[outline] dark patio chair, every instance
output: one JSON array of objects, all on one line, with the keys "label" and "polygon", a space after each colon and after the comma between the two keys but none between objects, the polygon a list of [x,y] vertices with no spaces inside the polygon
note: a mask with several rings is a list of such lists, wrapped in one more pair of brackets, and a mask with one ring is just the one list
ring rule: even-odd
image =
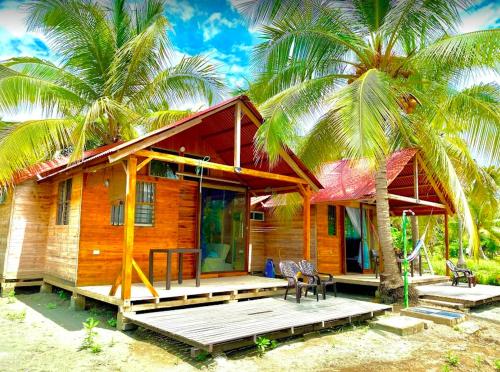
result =
[{"label": "dark patio chair", "polygon": [[323,299],[326,299],[326,287],[331,285],[334,289],[334,296],[337,297],[337,292],[336,283],[331,274],[327,273],[322,273],[318,272],[314,264],[306,260],[299,261],[299,267],[302,273],[311,277],[313,277],[318,285],[321,286]]},{"label": "dark patio chair", "polygon": [[[295,288],[296,292],[296,299],[297,303],[300,303],[300,299],[302,295],[302,289],[305,288],[306,289],[305,296],[307,296],[307,291],[311,288],[313,289],[316,295],[317,301],[319,301],[319,298],[317,288],[317,284],[315,278],[306,274],[301,273],[299,266],[295,262],[287,260],[288,261],[281,261],[279,265],[282,276],[287,279],[288,283],[285,294],[284,299],[286,300],[289,288]],[[300,274],[302,274],[303,281],[300,281]]]},{"label": "dark patio chair", "polygon": [[371,252],[371,258],[374,269],[375,274],[375,278],[378,278],[379,274],[380,266],[380,258],[378,250],[372,249]]},{"label": "dark patio chair", "polygon": [[452,261],[448,260],[447,259],[446,264],[452,273],[453,276],[452,281],[452,285],[457,286],[458,286],[460,279],[465,279],[467,282],[470,289],[471,287],[472,286],[476,286],[477,283],[475,275],[473,274],[471,270],[467,269],[459,268],[454,265]]}]

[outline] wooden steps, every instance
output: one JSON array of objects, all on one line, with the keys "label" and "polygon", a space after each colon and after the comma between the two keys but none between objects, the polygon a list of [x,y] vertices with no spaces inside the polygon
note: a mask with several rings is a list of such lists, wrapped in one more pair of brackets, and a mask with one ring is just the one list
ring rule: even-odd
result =
[{"label": "wooden steps", "polygon": [[425,305],[447,308],[459,310],[463,310],[466,308],[464,304],[459,302],[455,302],[439,300],[427,298],[423,297],[425,298],[420,299],[420,302]]}]

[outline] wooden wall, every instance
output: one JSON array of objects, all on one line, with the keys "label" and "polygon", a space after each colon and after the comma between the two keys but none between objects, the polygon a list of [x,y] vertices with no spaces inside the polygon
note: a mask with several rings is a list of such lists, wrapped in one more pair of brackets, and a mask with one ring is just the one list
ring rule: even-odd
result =
[{"label": "wooden wall", "polygon": [[[105,180],[116,176],[116,172],[123,172],[122,166],[117,166],[94,173],[85,175],[82,208],[80,249],[78,267],[78,285],[87,285],[110,284],[115,280],[121,268],[123,245],[123,226],[112,226],[110,218],[111,208],[111,202],[109,196],[109,188],[104,185]],[[145,167],[138,176],[138,181],[152,182],[156,184],[156,192],[154,226],[136,226],[133,257],[147,276],[148,273],[148,256],[150,248],[161,248],[194,247],[197,236],[196,232],[198,195],[198,182],[167,179],[145,176]],[[164,254],[160,254],[155,257],[155,280],[164,280],[166,259]],[[192,257],[185,256],[184,275],[191,278],[194,274],[194,261]],[[173,265],[173,278],[177,270],[177,260],[175,257]],[[138,277],[134,275],[133,282],[139,281]],[[99,254],[93,254],[96,249]]]},{"label": "wooden wall", "polygon": [[64,180],[64,178],[58,179],[49,184],[51,191],[51,201],[49,213],[49,217],[47,237],[47,247],[45,267],[45,271],[47,275],[56,277],[68,281],[73,284],[76,283],[78,262],[78,254],[80,234],[80,215],[82,196],[83,174],[79,173],[72,177],[72,188],[69,217],[69,225],[56,225],[58,189],[59,182]]},{"label": "wooden wall", "polygon": [[9,232],[10,221],[12,208],[12,196],[14,192],[13,190],[9,190],[4,203],[0,205],[0,278],[3,277],[4,271],[5,262],[5,258],[7,251]]},{"label": "wooden wall", "polygon": [[[3,270],[3,277],[11,279],[38,278],[43,277],[45,257],[45,249],[47,241],[47,227],[51,198],[49,185],[40,185],[33,181],[27,181],[11,190],[10,203],[0,207],[0,214],[0,245],[5,247]],[[7,230],[9,213],[10,215],[10,231]],[[11,213],[7,212],[10,205]]]},{"label": "wooden wall", "polygon": [[328,205],[321,204],[315,206],[317,214],[316,216],[317,238],[317,263],[319,271],[330,273],[335,275],[342,274],[343,268],[343,248],[342,243],[344,232],[344,222],[342,212],[340,206],[336,206],[336,216],[337,222],[336,231],[336,235],[332,236],[328,235]]},{"label": "wooden wall", "polygon": [[[252,271],[263,271],[266,258],[272,258],[277,268],[281,260],[290,260],[299,261],[303,259],[303,231],[302,212],[296,214],[287,222],[281,221],[267,209],[264,222],[252,221],[251,226],[250,242],[252,246]],[[341,207],[337,205],[337,236],[328,236],[328,228],[327,205],[312,205],[311,210],[311,259],[317,263],[319,269],[337,275],[342,273],[342,263],[343,257],[342,253],[343,221],[341,217]]]}]

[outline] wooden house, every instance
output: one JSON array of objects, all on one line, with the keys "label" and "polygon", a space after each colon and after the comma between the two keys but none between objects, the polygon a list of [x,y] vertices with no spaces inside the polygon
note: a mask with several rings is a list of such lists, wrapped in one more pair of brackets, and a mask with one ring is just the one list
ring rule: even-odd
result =
[{"label": "wooden house", "polygon": [[[379,251],[375,196],[375,170],[369,162],[364,160],[353,161],[343,160],[323,166],[317,177],[324,187],[311,196],[311,256],[317,263],[319,270],[337,275],[340,282],[356,283],[353,275],[342,277],[346,274],[373,274],[372,250]],[[406,149],[393,153],[388,159],[387,170],[390,212],[392,216],[401,216],[404,210],[412,210],[417,215],[444,215],[446,238],[446,257],[448,257],[448,243],[447,224],[448,216],[454,213],[453,205],[444,187],[432,176],[416,149]],[[263,270],[265,258],[271,258],[276,263],[284,259],[302,260],[301,222],[304,214],[299,212],[286,222],[279,219],[274,211],[279,205],[268,196],[259,196],[252,199],[254,213],[251,221],[252,269],[256,271]],[[377,284],[378,280],[366,281],[359,275],[359,284],[368,283]]]},{"label": "wooden house", "polygon": [[[240,95],[134,140],[117,143],[86,152],[80,162],[68,164],[67,158],[55,159],[18,175],[15,187],[11,188],[0,205],[0,273],[3,289],[16,285],[29,285],[43,281],[80,293],[75,289],[93,286],[108,286],[108,293],[96,297],[125,306],[133,299],[132,283],[142,282],[158,303],[158,291],[149,281],[147,275],[164,279],[166,268],[164,255],[156,255],[153,273],[148,272],[150,249],[200,248],[202,279],[243,275],[248,273],[249,260],[249,223],[250,197],[264,192],[279,193],[299,191],[303,197],[304,209],[309,212],[311,193],[321,188],[321,184],[290,150],[282,149],[279,161],[271,166],[266,156],[256,151],[253,138],[263,119],[247,97]],[[196,267],[195,254],[185,256],[182,267],[183,277],[195,276]],[[310,257],[310,228],[301,229],[303,257]],[[305,212],[301,226],[310,226],[310,214]],[[172,272],[177,272],[177,260],[173,260]]]}]

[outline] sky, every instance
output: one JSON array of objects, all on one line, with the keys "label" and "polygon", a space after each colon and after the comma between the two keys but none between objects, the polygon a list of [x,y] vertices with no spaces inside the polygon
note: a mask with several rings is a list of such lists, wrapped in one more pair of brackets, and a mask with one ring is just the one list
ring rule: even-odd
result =
[{"label": "sky", "polygon": [[[252,47],[259,42],[258,30],[249,28],[242,17],[231,3],[238,0],[167,0],[166,15],[172,25],[172,29],[169,33],[178,58],[184,55],[193,55],[202,54],[206,55],[218,64],[228,86],[232,89],[245,88],[251,76],[250,59]],[[6,0],[0,0],[0,60],[18,56],[34,56],[42,58],[55,60],[55,56],[46,43],[43,35],[26,31],[25,20],[26,15],[22,8],[22,3],[18,1]],[[500,0],[482,0],[476,2],[463,17],[463,23],[459,30],[463,32],[500,27]],[[485,76],[484,80],[492,79],[492,76]]]}]

